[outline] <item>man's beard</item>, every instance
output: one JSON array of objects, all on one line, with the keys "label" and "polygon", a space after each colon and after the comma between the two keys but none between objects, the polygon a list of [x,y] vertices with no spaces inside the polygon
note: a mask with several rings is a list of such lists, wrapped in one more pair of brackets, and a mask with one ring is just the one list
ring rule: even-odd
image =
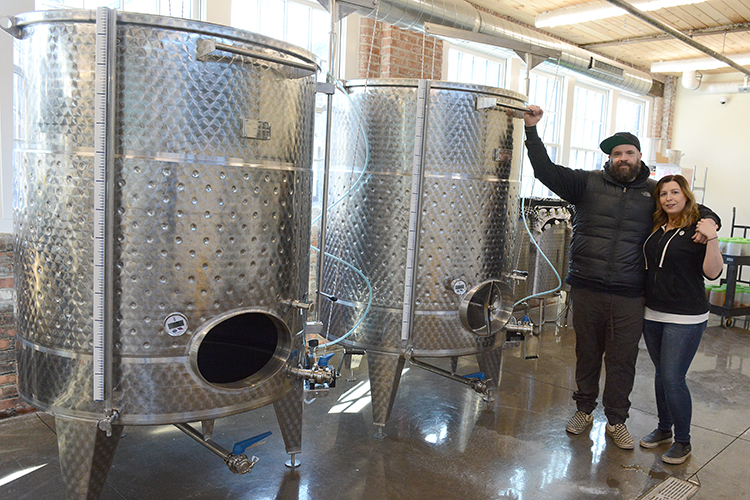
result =
[{"label": "man's beard", "polygon": [[[622,183],[627,183],[633,181],[637,176],[640,169],[640,162],[633,164],[626,161],[619,162],[617,167],[610,161],[609,172],[613,178]],[[627,170],[623,167],[627,165]]]}]

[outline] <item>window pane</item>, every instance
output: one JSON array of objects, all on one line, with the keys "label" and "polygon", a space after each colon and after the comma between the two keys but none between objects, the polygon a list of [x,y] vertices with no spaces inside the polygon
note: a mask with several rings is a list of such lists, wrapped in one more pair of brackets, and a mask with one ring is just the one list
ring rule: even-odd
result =
[{"label": "window pane", "polygon": [[56,0],[37,0],[35,3],[35,10],[66,9],[74,8],[79,9],[88,9],[92,10],[101,7],[106,7],[123,11],[167,16],[192,19],[193,15],[192,8],[194,0]]},{"label": "window pane", "polygon": [[[537,71],[530,74],[529,95],[529,102],[540,106],[544,111],[543,118],[537,126],[537,131],[547,147],[547,153],[553,163],[559,163],[559,126],[560,114],[560,92],[562,77]],[[521,192],[522,196],[527,197],[558,198],[555,194],[533,176],[533,169],[525,153],[522,165]]]},{"label": "window pane", "polygon": [[279,39],[284,39],[284,20],[285,0],[264,0],[261,2],[260,23],[257,32],[267,36]]},{"label": "window pane", "polygon": [[320,9],[312,9],[312,41],[310,50],[323,61],[326,61],[323,67],[327,67],[327,62],[329,58],[329,48],[331,24],[330,14],[324,10]]},{"label": "window pane", "polygon": [[474,55],[470,53],[452,48],[450,48],[448,54],[448,70],[449,80],[457,82],[491,86],[503,88],[503,72],[504,60],[493,60]]},{"label": "window pane", "polygon": [[292,44],[309,50],[311,48],[310,39],[310,8],[293,2],[287,2],[286,36],[285,40]]},{"label": "window pane", "polygon": [[98,7],[120,8],[120,0],[86,0],[83,7],[86,9],[95,9]]},{"label": "window pane", "polygon": [[233,1],[231,5],[231,12],[230,16],[232,26],[241,29],[254,32],[258,32],[259,9],[258,4],[258,0],[248,0],[244,1]]},{"label": "window pane", "polygon": [[472,83],[473,65],[473,58],[465,54],[461,54],[459,61],[459,71],[458,78],[460,82],[468,83]]},{"label": "window pane", "polygon": [[619,98],[618,103],[616,121],[616,125],[617,131],[626,131],[632,133],[640,138],[641,126],[643,119],[644,106],[642,102],[637,102],[629,99]]},{"label": "window pane", "polygon": [[458,81],[459,67],[459,57],[460,53],[456,50],[450,47],[448,55],[448,77],[450,81]]},{"label": "window pane", "polygon": [[[159,12],[158,7],[158,0],[125,0],[124,5],[124,10],[132,12],[147,13],[155,14]],[[176,17],[184,17],[178,9],[175,13],[165,13],[166,15],[170,15]]]}]

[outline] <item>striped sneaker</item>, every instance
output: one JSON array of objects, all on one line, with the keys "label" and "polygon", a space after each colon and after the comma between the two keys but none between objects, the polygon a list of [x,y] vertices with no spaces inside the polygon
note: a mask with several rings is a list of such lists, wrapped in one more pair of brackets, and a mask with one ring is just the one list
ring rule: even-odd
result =
[{"label": "striped sneaker", "polygon": [[623,423],[612,425],[608,423],[606,426],[606,434],[611,436],[616,446],[622,449],[630,450],[634,449],[634,441],[627,428]]},{"label": "striped sneaker", "polygon": [[579,410],[573,416],[568,422],[566,427],[566,431],[572,434],[578,435],[584,432],[588,426],[592,424],[594,418],[592,414],[588,414],[584,412]]}]

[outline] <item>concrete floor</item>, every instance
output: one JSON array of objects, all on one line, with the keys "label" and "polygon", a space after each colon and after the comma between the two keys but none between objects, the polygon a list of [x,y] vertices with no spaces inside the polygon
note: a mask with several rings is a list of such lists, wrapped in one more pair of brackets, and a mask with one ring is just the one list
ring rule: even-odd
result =
[{"label": "concrete floor", "polygon": [[[574,331],[546,325],[542,335],[540,359],[523,360],[518,349],[505,351],[500,386],[494,403],[488,403],[462,385],[412,366],[403,376],[384,440],[376,440],[367,395],[366,359],[353,371],[357,381],[339,380],[335,389],[304,406],[302,465],[294,471],[284,467],[287,457],[272,405],[215,422],[214,440],[230,450],[233,443],[268,430],[274,433],[264,443],[247,451],[261,458],[250,475],[233,475],[220,459],[172,426],[126,427],[103,493],[102,500],[238,499],[315,500],[359,499],[450,500],[540,500],[636,499],[671,475],[702,484],[694,499],[714,500],[750,498],[750,368],[750,332],[737,328],[729,330],[714,325],[707,330],[688,376],[693,398],[693,456],[681,466],[664,465],[659,457],[669,448],[620,450],[604,434],[605,418],[599,406],[592,430],[579,436],[571,436],[563,429],[575,409],[571,396],[574,386]],[[64,495],[52,415],[37,413],[0,421],[0,499],[63,500]],[[653,368],[642,342],[628,426],[636,441],[656,427],[652,382]],[[477,371],[473,356],[460,361],[459,374]],[[37,469],[11,481],[9,475],[31,468]]]}]

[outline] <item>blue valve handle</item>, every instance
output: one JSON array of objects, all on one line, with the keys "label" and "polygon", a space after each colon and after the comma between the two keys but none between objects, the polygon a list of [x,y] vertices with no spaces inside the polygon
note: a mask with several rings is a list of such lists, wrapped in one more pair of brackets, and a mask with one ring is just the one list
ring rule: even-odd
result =
[{"label": "blue valve handle", "polygon": [[328,363],[330,360],[335,354],[335,351],[334,353],[330,353],[320,357],[318,360],[318,366],[322,367],[324,366],[328,366]]},{"label": "blue valve handle", "polygon": [[271,430],[266,432],[258,435],[236,443],[234,445],[232,452],[235,455],[239,455],[244,453],[246,449],[257,443],[261,441],[272,434]]},{"label": "blue valve handle", "polygon": [[318,360],[318,365],[322,367],[323,366],[328,366],[328,363],[330,360],[335,354],[335,351],[334,353],[330,353],[320,357]]},{"label": "blue valve handle", "polygon": [[485,373],[483,372],[478,372],[470,374],[469,374],[462,376],[465,378],[470,379],[475,378],[473,379],[485,380]]}]

